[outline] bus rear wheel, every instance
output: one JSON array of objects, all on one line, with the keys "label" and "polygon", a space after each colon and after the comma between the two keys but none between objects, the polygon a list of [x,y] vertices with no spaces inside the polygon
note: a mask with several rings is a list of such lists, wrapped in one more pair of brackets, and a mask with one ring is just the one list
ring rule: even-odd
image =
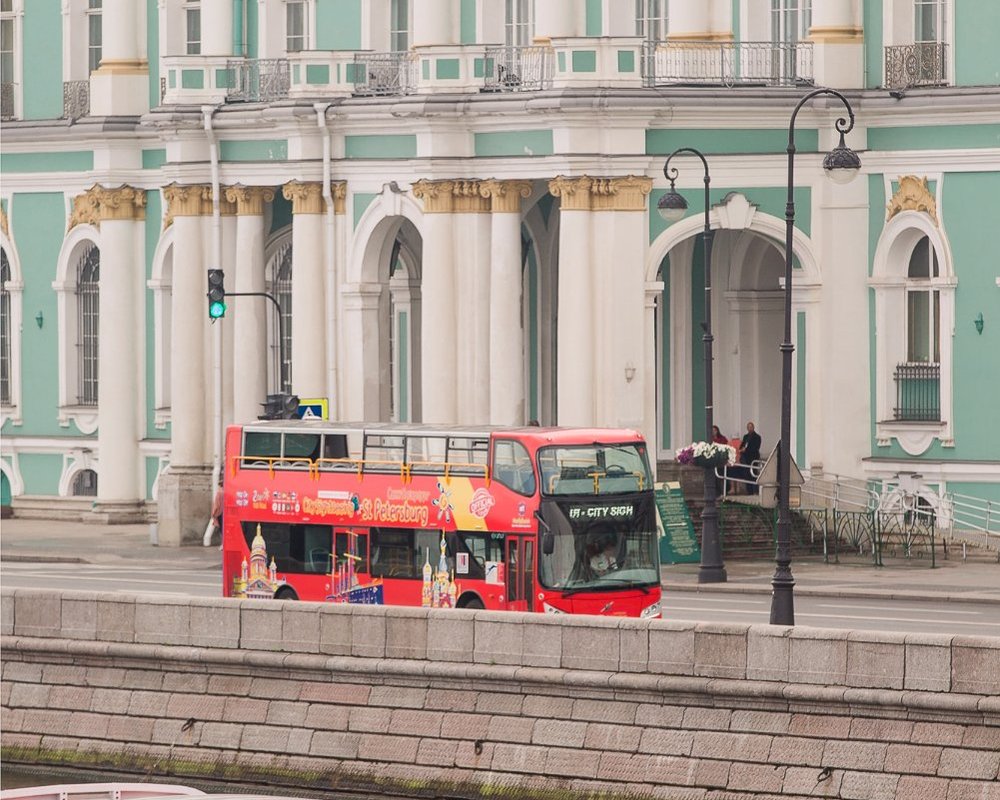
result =
[{"label": "bus rear wheel", "polygon": [[296,601],[299,599],[297,593],[290,587],[286,586],[281,588],[276,592],[275,597],[276,600],[289,600]]},{"label": "bus rear wheel", "polygon": [[458,608],[462,608],[476,610],[480,610],[485,608],[483,601],[477,595],[469,595],[460,599],[457,605]]}]

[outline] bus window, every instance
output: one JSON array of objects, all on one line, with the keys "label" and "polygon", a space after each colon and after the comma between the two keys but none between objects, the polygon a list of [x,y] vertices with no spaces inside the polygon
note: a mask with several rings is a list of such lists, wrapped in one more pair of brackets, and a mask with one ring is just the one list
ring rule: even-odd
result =
[{"label": "bus window", "polygon": [[[364,534],[358,534],[357,532],[338,529],[335,534],[335,557],[338,564],[343,562],[346,555],[351,554],[357,557],[354,568],[355,572],[368,573],[368,567],[368,537]],[[353,540],[353,547],[350,547],[350,536]]]},{"label": "bus window", "polygon": [[410,578],[417,577],[413,565],[413,529],[372,528],[370,533],[371,537],[371,576],[376,577],[397,577]]},{"label": "bus window", "polygon": [[248,549],[251,549],[258,525],[266,546],[268,561],[273,558],[279,573],[310,574],[325,574],[329,572],[330,562],[330,548],[332,541],[332,528],[322,525],[243,521],[243,531]]},{"label": "bus window", "polygon": [[[243,455],[246,459],[261,458],[259,459],[277,458],[281,456],[281,433],[269,431],[247,431],[244,436]],[[247,460],[242,463],[247,466]]]},{"label": "bus window", "polygon": [[347,437],[343,434],[325,434],[323,438],[323,457],[330,459],[346,459],[348,456]]},{"label": "bus window", "polygon": [[469,565],[468,572],[462,574],[471,579],[485,579],[486,562],[501,562],[503,558],[503,539],[501,533],[498,539],[496,534],[478,532],[458,531],[456,535],[455,551],[460,552],[467,552],[469,556]]},{"label": "bus window", "polygon": [[536,483],[530,457],[525,447],[519,441],[498,439],[494,443],[493,466],[493,477],[500,483],[518,493],[529,496],[535,493]]},{"label": "bus window", "polygon": [[315,433],[284,433],[283,456],[287,459],[301,459],[302,463],[292,465],[307,467],[309,461],[314,460],[319,457],[321,436]]}]

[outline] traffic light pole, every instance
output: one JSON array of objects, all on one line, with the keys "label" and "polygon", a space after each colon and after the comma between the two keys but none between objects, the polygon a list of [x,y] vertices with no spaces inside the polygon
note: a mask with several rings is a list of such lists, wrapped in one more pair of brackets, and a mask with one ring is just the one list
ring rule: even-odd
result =
[{"label": "traffic light pole", "polygon": [[269,300],[273,303],[276,310],[279,346],[279,367],[276,373],[277,380],[280,388],[281,376],[281,368],[285,362],[285,341],[283,333],[283,323],[280,305],[275,297],[268,293],[262,292],[230,292],[226,291],[226,297],[237,297],[244,296],[263,297]]}]

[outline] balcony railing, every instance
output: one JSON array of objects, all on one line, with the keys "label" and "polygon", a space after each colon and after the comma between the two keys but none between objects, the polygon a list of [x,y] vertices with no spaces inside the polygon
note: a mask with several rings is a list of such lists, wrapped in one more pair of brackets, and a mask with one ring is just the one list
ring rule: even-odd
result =
[{"label": "balcony railing", "polygon": [[909,362],[897,364],[894,376],[896,387],[896,406],[894,410],[894,417],[896,421],[936,422],[940,421],[940,365],[933,363],[916,363]]},{"label": "balcony railing", "polygon": [[932,86],[946,84],[946,45],[942,43],[919,43],[910,45],[888,46],[884,48],[884,71],[885,89],[903,89],[920,86]]},{"label": "balcony railing", "polygon": [[408,95],[416,91],[418,61],[413,54],[406,52],[384,52],[380,53],[360,53],[355,55],[353,70],[354,94],[361,96],[383,96]]},{"label": "balcony railing", "polygon": [[63,118],[74,120],[88,116],[90,112],[89,80],[79,80],[75,81],[68,81],[63,83]]},{"label": "balcony railing", "polygon": [[544,46],[525,46],[521,47],[506,47],[486,48],[484,56],[484,92],[510,92],[537,90],[551,88],[554,75],[554,55],[551,48]]},{"label": "balcony railing", "polygon": [[12,82],[5,82],[0,83],[0,118],[4,121],[14,120],[15,116],[15,84]]},{"label": "balcony railing", "polygon": [[732,42],[687,41],[683,42],[657,42],[644,45],[642,62],[645,86],[679,85],[744,86],[784,86],[813,85],[813,50],[811,42]]},{"label": "balcony railing", "polygon": [[244,59],[227,61],[228,81],[226,102],[269,102],[288,98],[290,82],[289,64],[287,59]]}]

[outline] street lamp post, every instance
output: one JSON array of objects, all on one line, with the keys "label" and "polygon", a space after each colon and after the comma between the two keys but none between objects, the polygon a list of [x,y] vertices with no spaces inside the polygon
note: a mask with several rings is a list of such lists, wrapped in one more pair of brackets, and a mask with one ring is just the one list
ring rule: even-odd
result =
[{"label": "street lamp post", "polygon": [[[713,234],[709,222],[710,204],[709,194],[710,178],[707,161],[701,152],[693,148],[679,148],[668,157],[663,168],[664,175],[670,182],[670,190],[662,196],[658,204],[658,211],[663,219],[669,223],[681,219],[687,209],[687,202],[675,189],[675,181],[678,175],[677,168],[669,166],[672,158],[682,153],[688,153],[698,156],[704,165],[704,227],[703,233],[704,277],[704,315],[703,330],[706,442],[713,442],[713,338],[711,320],[711,254]],[[719,532],[715,466],[705,466],[704,471],[704,505],[702,513],[702,538],[701,561],[698,576],[698,583],[726,582],[727,578],[722,556]]]},{"label": "street lamp post", "polygon": [[790,543],[791,521],[789,504],[790,484],[791,384],[793,345],[791,341],[792,301],[792,248],[795,210],[793,194],[794,184],[793,176],[795,148],[794,129],[797,114],[806,102],[819,95],[830,95],[839,99],[848,111],[849,121],[841,116],[834,125],[840,136],[839,144],[823,158],[823,167],[828,177],[836,183],[847,183],[855,177],[861,165],[858,155],[846,145],[844,135],[853,129],[855,117],[851,105],[841,93],[829,88],[819,88],[804,96],[793,109],[789,124],[788,147],[784,297],[784,337],[780,347],[782,359],[781,411],[778,468],[778,508],[776,566],[772,581],[770,624],[794,625],[793,580],[791,569]]}]

